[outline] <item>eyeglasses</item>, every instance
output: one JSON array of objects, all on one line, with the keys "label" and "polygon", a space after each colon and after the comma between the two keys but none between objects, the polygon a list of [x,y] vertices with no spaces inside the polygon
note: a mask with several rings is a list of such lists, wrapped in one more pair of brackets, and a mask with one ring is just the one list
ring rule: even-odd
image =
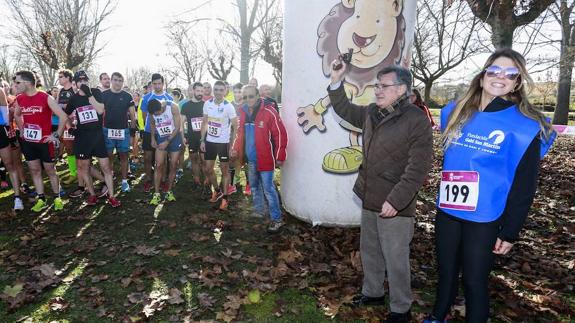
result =
[{"label": "eyeglasses", "polygon": [[375,83],[374,86],[375,89],[378,90],[382,90],[389,87],[400,85],[402,85],[402,83],[384,84],[379,83]]},{"label": "eyeglasses", "polygon": [[502,68],[502,67],[495,65],[491,65],[484,70],[485,74],[489,77],[495,77],[499,78],[502,76],[510,80],[516,80],[520,74],[519,69],[515,67]]},{"label": "eyeglasses", "polygon": [[244,95],[243,98],[245,100],[249,99],[253,99],[256,98],[256,95]]}]

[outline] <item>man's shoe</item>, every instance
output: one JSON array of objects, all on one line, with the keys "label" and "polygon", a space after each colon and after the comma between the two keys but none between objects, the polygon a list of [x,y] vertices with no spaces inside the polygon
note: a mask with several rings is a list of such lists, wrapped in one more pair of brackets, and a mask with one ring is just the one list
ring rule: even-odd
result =
[{"label": "man's shoe", "polygon": [[224,197],[221,201],[220,205],[218,209],[221,211],[225,211],[228,210],[228,204],[229,206],[227,199],[225,198]]},{"label": "man's shoe", "polygon": [[212,194],[212,196],[209,202],[214,203],[221,199],[223,197],[223,193],[221,191],[219,192],[214,191]]},{"label": "man's shoe", "polygon": [[96,205],[98,200],[98,196],[94,195],[89,195],[86,201],[86,203],[87,205],[92,206]]},{"label": "man's shoe", "polygon": [[101,190],[99,194],[98,193],[98,198],[101,198],[107,195],[108,193],[108,187],[105,185],[104,185]]},{"label": "man's shoe", "polygon": [[108,203],[114,208],[120,207],[121,206],[121,202],[114,197],[113,196],[109,196],[108,199]]},{"label": "man's shoe", "polygon": [[59,211],[63,209],[64,206],[63,203],[62,199],[60,197],[56,197],[54,200],[54,209],[55,211]]},{"label": "man's shoe", "polygon": [[149,193],[151,190],[153,186],[151,182],[147,181],[149,182],[145,182],[144,185],[143,189],[145,193]]},{"label": "man's shoe", "polygon": [[41,199],[37,199],[36,203],[35,204],[31,209],[33,212],[41,212],[43,208],[44,208],[46,204],[45,200]]},{"label": "man's shoe", "polygon": [[385,296],[377,297],[369,297],[362,294],[359,294],[354,297],[352,301],[351,306],[353,307],[374,306],[384,305],[385,303]]},{"label": "man's shoe", "polygon": [[161,197],[160,193],[154,193],[151,202],[150,200],[150,205],[152,205],[156,206],[160,203]]},{"label": "man's shoe", "polygon": [[410,322],[411,318],[411,313],[408,309],[408,311],[404,313],[400,313],[392,312],[390,313],[385,321],[385,323],[406,323]]},{"label": "man's shoe", "polygon": [[228,185],[227,194],[230,195],[237,192],[237,188],[233,185]]},{"label": "man's shoe", "polygon": [[86,193],[85,188],[81,187],[78,187],[76,190],[72,191],[69,195],[70,198],[77,198],[81,197]]},{"label": "man's shoe", "polygon": [[167,201],[172,202],[176,201],[176,199],[172,191],[169,191],[167,192],[165,197]]},{"label": "man's shoe", "polygon": [[14,205],[13,209],[16,211],[20,211],[24,209],[23,203],[21,198],[19,197],[15,197],[14,200]]},{"label": "man's shoe", "polygon": [[77,176],[71,176],[71,175],[66,178],[67,179],[62,180],[62,183],[66,185],[70,185],[77,181]]},{"label": "man's shoe", "polygon": [[121,191],[125,193],[130,192],[131,189],[129,184],[126,180],[125,182],[122,182],[121,187]]},{"label": "man's shoe", "polygon": [[269,233],[277,233],[283,225],[284,224],[280,221],[272,221],[268,227],[267,230]]}]

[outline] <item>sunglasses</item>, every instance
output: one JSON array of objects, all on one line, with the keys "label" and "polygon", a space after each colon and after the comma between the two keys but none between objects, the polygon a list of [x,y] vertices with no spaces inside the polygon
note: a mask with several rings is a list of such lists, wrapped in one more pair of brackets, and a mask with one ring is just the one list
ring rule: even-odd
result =
[{"label": "sunglasses", "polygon": [[244,95],[243,98],[245,100],[249,99],[253,99],[256,98],[256,95]]},{"label": "sunglasses", "polygon": [[502,67],[495,65],[491,65],[484,70],[485,74],[489,77],[495,77],[499,78],[502,76],[510,80],[516,80],[520,74],[519,69],[515,67],[502,68]]},{"label": "sunglasses", "polygon": [[399,85],[403,85],[400,83],[387,84],[375,83],[374,86],[375,89],[380,91],[386,88]]}]

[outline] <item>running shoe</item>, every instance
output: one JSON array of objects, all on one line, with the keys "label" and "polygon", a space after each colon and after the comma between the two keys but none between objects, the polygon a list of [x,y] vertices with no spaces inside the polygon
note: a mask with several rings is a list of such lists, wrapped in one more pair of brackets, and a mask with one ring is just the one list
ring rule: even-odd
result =
[{"label": "running shoe", "polygon": [[172,191],[169,191],[167,192],[165,197],[167,201],[172,202],[176,201],[176,199]]},{"label": "running shoe", "polygon": [[131,189],[129,183],[126,181],[121,183],[121,191],[125,193],[130,192]]},{"label": "running shoe", "polygon": [[87,205],[92,206],[96,205],[98,200],[98,196],[94,195],[89,195],[86,201],[86,203]]},{"label": "running shoe", "polygon": [[154,193],[151,202],[150,200],[150,205],[152,205],[156,206],[160,203],[161,197],[160,193]]},{"label": "running shoe", "polygon": [[184,173],[183,168],[182,170],[181,168],[177,170],[175,180],[177,182],[183,177]]},{"label": "running shoe", "polygon": [[149,181],[147,182],[145,182],[144,185],[143,189],[145,193],[149,193],[152,189],[153,187],[152,183]]},{"label": "running shoe", "polygon": [[1,181],[0,184],[0,188],[3,190],[7,189],[9,186],[8,182],[6,181]]},{"label": "running shoe", "polygon": [[56,197],[54,200],[54,209],[55,211],[59,211],[63,209],[64,206],[61,197]]},{"label": "running shoe", "polygon": [[108,203],[114,208],[120,207],[121,206],[121,202],[114,197],[110,196],[109,198],[108,196]]},{"label": "running shoe", "polygon": [[44,199],[37,199],[36,203],[35,204],[31,209],[33,212],[41,212],[42,210],[46,205],[46,203]]},{"label": "running shoe", "polygon": [[251,188],[249,184],[246,184],[245,190],[244,191],[244,195],[251,196]]},{"label": "running shoe", "polygon": [[228,187],[227,191],[228,195],[230,195],[237,192],[236,186],[232,185],[228,185]]},{"label": "running shoe", "polygon": [[16,211],[20,211],[24,209],[23,203],[21,198],[19,197],[15,197],[14,200],[14,208],[12,208]]},{"label": "running shoe", "polygon": [[68,196],[71,198],[77,198],[81,197],[86,193],[85,188],[81,187],[77,187],[76,190],[72,191]]},{"label": "running shoe", "polygon": [[277,233],[283,225],[284,224],[280,221],[272,221],[268,227],[267,230],[269,233]]},{"label": "running shoe", "polygon": [[212,193],[211,200],[210,198],[209,202],[214,203],[221,199],[223,196],[223,194],[220,190],[219,192],[215,191]]}]

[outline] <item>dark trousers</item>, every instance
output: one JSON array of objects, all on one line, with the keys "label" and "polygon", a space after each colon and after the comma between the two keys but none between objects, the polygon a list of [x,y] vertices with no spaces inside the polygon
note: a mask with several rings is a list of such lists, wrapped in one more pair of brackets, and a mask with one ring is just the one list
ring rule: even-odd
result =
[{"label": "dark trousers", "polygon": [[489,297],[488,286],[489,274],[492,268],[495,256],[492,251],[495,245],[500,226],[499,221],[484,223],[479,223],[463,221],[453,218],[438,210],[435,226],[436,241],[436,251],[439,277],[433,314],[437,319],[443,320],[450,310],[458,291],[459,272],[462,272],[462,277],[466,308],[466,322],[487,322],[489,315]]}]

